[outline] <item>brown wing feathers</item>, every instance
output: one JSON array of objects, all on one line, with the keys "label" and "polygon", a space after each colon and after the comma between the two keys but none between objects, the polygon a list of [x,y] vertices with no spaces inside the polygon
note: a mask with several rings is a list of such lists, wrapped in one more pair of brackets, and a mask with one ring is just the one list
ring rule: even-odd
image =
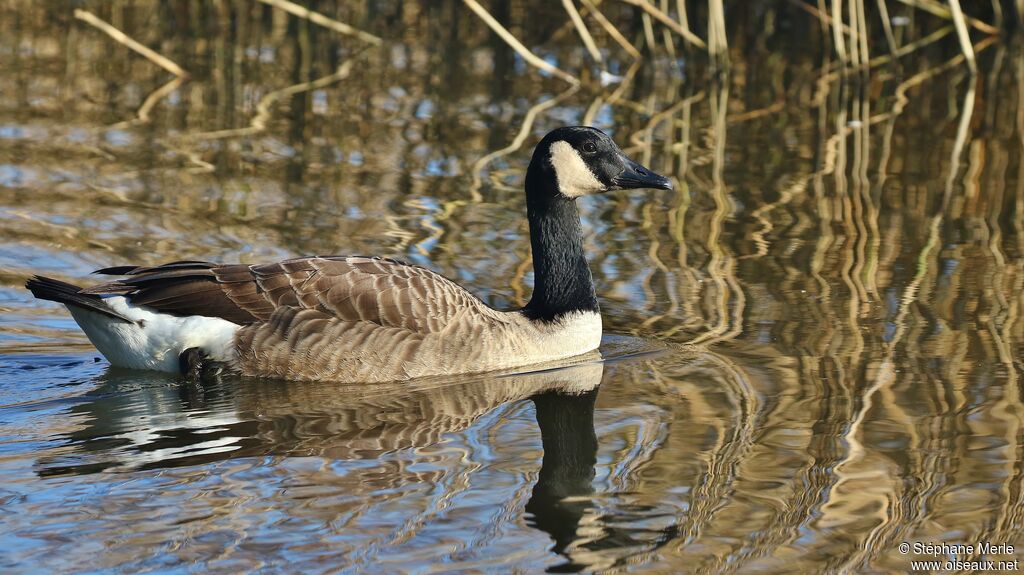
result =
[{"label": "brown wing feathers", "polygon": [[441,331],[456,314],[469,308],[484,313],[489,309],[479,300],[451,281],[426,269],[387,259],[350,256],[300,258],[262,265],[219,265],[207,262],[183,261],[152,267],[117,267],[100,270],[96,273],[124,275],[128,277],[83,290],[86,294],[115,294],[127,296],[133,303],[176,315],[201,315],[221,318],[243,325],[266,321],[280,308],[315,309],[342,321],[366,322],[424,332]]},{"label": "brown wing feathers", "polygon": [[235,303],[230,296],[230,286],[219,282],[215,270],[222,267],[234,267],[194,261],[180,261],[153,267],[122,267],[106,268],[96,273],[126,275],[130,277],[85,289],[82,293],[124,295],[134,304],[147,306],[161,312],[182,316],[189,315],[199,315],[222,318],[240,324],[250,324],[259,319],[252,311]]}]

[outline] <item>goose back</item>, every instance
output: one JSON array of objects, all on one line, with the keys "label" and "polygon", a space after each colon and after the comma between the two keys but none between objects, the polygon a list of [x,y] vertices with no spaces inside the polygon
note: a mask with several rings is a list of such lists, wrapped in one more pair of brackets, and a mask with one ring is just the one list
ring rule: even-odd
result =
[{"label": "goose back", "polygon": [[502,312],[492,309],[461,286],[430,270],[390,259],[353,256],[296,258],[264,265],[218,265],[205,262],[182,261],[155,267],[108,268],[99,272],[128,276],[83,291],[90,294],[124,296],[133,304],[171,315],[217,317],[240,325],[235,337],[236,356],[226,366],[243,374],[293,379],[379,382],[450,373],[487,371],[560,358],[593,350],[600,342],[600,317],[596,314],[571,314],[554,322],[532,322],[519,312]]}]

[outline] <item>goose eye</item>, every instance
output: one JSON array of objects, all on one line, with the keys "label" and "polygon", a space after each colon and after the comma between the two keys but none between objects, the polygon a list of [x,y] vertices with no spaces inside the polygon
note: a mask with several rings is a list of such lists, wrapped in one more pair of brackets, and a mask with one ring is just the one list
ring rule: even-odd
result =
[{"label": "goose eye", "polygon": [[597,151],[597,147],[595,143],[588,141],[583,144],[583,150],[588,153],[594,153]]}]

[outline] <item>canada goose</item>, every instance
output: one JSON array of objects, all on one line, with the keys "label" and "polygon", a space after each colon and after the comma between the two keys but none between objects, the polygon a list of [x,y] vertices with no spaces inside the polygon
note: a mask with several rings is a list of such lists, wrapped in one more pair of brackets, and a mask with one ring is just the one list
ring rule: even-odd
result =
[{"label": "canada goose", "polygon": [[249,376],[267,376],[287,379],[362,382],[398,381],[423,376],[487,371],[540,363],[583,354],[599,347],[602,325],[593,280],[583,251],[581,225],[575,200],[581,196],[622,189],[649,188],[671,189],[670,180],[631,161],[605,133],[590,127],[562,127],[547,134],[536,147],[526,175],[525,186],[534,268],[534,293],[522,310],[497,311],[457,284],[428,269],[389,259],[354,256],[306,257],[259,265],[226,265],[195,261],[181,261],[153,267],[120,266],[102,269],[95,273],[128,277],[86,288],[35,275],[25,285],[37,298],[63,303],[97,349],[115,366],[197,375],[211,366]]}]

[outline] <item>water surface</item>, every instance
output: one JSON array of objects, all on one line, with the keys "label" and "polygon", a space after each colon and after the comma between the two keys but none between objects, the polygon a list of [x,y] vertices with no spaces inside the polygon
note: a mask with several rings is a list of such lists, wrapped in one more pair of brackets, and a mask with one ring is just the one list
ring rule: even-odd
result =
[{"label": "water surface", "polygon": [[[557,3],[497,2],[494,13],[538,53],[584,79],[579,90],[532,70],[458,3],[323,3],[320,9],[383,37],[377,48],[251,1],[85,4],[90,10],[176,62],[191,75],[183,82],[75,18],[64,4],[11,1],[0,2],[0,333],[0,565],[4,572],[511,572],[620,570],[642,572],[907,572],[910,558],[897,551],[902,541],[1024,544],[1024,434],[1020,370],[1024,284],[1023,54],[1012,38],[979,46],[979,77],[967,75],[951,36],[867,75],[838,74],[814,20],[796,7],[730,20],[732,69],[716,78],[698,53],[661,48],[637,67],[604,36],[608,71],[626,79],[604,87]],[[33,300],[21,285],[34,272],[85,284],[97,267],[188,259],[255,262],[306,254],[373,254],[408,260],[447,274],[499,308],[525,304],[532,282],[522,181],[533,143],[556,125],[590,123],[608,131],[632,156],[677,181],[676,191],[625,193],[581,200],[586,242],[605,320],[604,360],[536,373],[445,378],[381,388],[231,379],[190,386],[176,377],[111,370],[61,307]]]}]

